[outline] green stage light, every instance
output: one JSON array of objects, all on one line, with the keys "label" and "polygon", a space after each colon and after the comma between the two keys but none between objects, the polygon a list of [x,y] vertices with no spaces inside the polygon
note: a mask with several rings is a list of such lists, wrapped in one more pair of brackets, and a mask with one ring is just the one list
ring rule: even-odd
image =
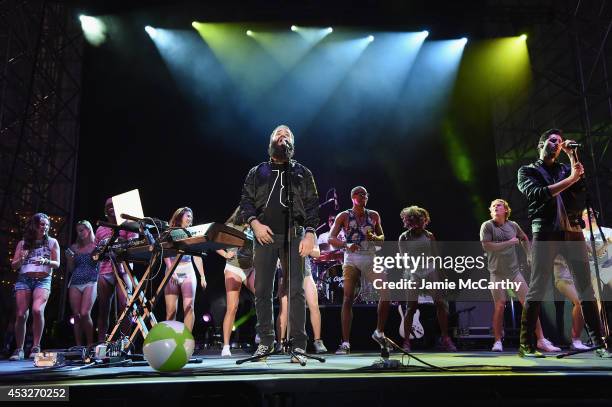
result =
[{"label": "green stage light", "polygon": [[251,30],[247,30],[246,33],[247,36],[253,36],[253,32]]},{"label": "green stage light", "polygon": [[232,327],[232,331],[234,331],[245,323],[251,318],[255,316],[255,310],[256,309],[252,308],[244,315],[237,319]]}]

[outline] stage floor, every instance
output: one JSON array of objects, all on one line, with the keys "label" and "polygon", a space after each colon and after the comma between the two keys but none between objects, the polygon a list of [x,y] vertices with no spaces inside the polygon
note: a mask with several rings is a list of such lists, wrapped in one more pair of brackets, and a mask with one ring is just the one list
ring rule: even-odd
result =
[{"label": "stage floor", "polygon": [[380,355],[373,353],[352,354],[347,356],[325,355],[325,364],[310,359],[305,367],[291,363],[289,356],[277,355],[264,362],[251,362],[236,366],[236,360],[247,355],[222,358],[215,356],[197,356],[198,362],[189,364],[179,372],[166,374],[156,372],[143,362],[130,366],[104,367],[66,367],[55,369],[32,368],[32,361],[0,362],[0,384],[26,386],[69,386],[71,401],[80,402],[90,400],[117,403],[140,400],[164,400],[234,402],[238,400],[245,405],[364,405],[406,405],[408,398],[415,397],[473,405],[495,398],[499,404],[521,401],[555,400],[556,405],[572,404],[609,405],[612,398],[612,360],[600,359],[590,353],[559,359],[552,356],[542,359],[521,359],[513,352],[496,353],[486,352],[428,353],[415,352],[414,356],[433,366],[427,366],[413,358],[392,353],[390,360],[399,362],[400,366],[382,365]]}]

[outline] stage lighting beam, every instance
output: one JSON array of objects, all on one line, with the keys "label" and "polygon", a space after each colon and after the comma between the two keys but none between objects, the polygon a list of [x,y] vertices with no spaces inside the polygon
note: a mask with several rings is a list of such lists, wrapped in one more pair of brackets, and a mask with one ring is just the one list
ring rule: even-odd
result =
[{"label": "stage lighting beam", "polygon": [[146,25],[148,26],[145,26],[145,30],[149,35],[151,38],[155,38],[157,31],[154,27],[150,26]]}]

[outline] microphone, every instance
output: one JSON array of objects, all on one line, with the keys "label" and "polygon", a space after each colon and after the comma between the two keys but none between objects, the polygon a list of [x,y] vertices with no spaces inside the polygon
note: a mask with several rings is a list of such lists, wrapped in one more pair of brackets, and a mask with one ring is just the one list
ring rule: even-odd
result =
[{"label": "microphone", "polygon": [[339,205],[337,195],[336,189],[334,187],[333,191],[334,207],[335,211],[338,211],[339,207]]},{"label": "microphone", "polygon": [[582,148],[582,144],[581,143],[573,142],[569,142],[567,146],[568,148],[573,149]]},{"label": "microphone", "polygon": [[131,221],[139,223],[148,228],[152,228],[157,227],[161,229],[167,229],[169,226],[168,222],[155,218],[140,218],[136,217],[126,214],[121,214],[121,217],[127,221]]},{"label": "microphone", "polygon": [[286,139],[283,139],[282,144],[282,145],[285,149],[290,151],[293,150],[293,146],[290,140]]}]

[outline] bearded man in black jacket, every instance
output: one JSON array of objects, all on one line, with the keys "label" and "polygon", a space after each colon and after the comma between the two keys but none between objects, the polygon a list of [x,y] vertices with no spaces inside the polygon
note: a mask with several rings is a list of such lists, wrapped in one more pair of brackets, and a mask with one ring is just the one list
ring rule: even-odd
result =
[{"label": "bearded man in black jacket", "polygon": [[[256,330],[260,338],[260,343],[254,355],[259,356],[272,350],[274,340],[273,301],[273,288],[277,261],[280,259],[284,275],[288,272],[287,267],[289,255],[291,257],[289,333],[287,338],[292,338],[294,350],[298,353],[304,353],[307,340],[305,329],[306,310],[303,285],[304,275],[304,259],[313,250],[316,240],[315,231],[319,221],[318,215],[319,199],[313,175],[307,168],[292,159],[294,152],[294,137],[289,127],[280,124],[271,134],[269,144],[269,160],[254,167],[248,173],[242,191],[240,207],[240,218],[251,226],[256,239],[254,246],[255,286],[255,303],[257,318]],[[289,190],[288,185],[291,185],[293,200],[293,216],[290,220],[288,204]],[[288,242],[291,233],[291,248]]]}]

